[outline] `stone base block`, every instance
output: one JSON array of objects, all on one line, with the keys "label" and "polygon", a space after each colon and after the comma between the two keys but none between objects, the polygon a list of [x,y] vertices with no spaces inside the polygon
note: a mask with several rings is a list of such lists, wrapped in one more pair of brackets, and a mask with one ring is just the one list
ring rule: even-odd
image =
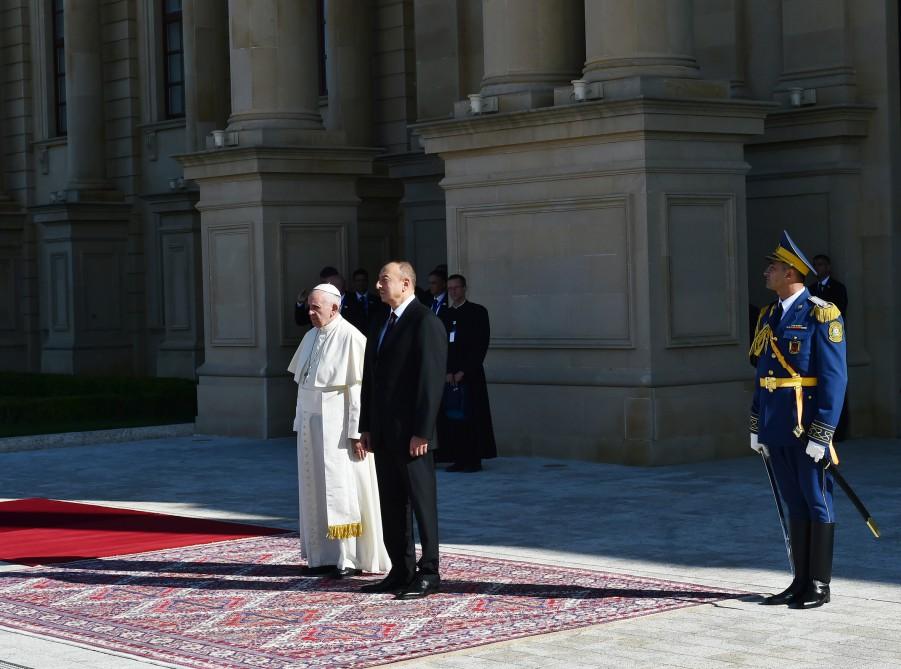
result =
[{"label": "stone base block", "polygon": [[129,346],[120,348],[112,347],[102,347],[94,349],[86,349],[70,348],[54,349],[46,348],[42,351],[41,360],[41,372],[48,374],[91,375],[102,376],[130,376],[134,374],[134,365],[132,357],[132,350]]},{"label": "stone base block", "polygon": [[722,383],[652,388],[492,384],[489,389],[500,454],[588,460],[628,465],[657,466],[741,456],[748,454],[748,413],[751,399],[749,382]]},{"label": "stone base block", "polygon": [[169,350],[161,348],[157,354],[156,367],[156,377],[195,379],[196,371],[203,359],[203,351],[196,349],[177,350],[173,349]]},{"label": "stone base block", "polygon": [[196,433],[257,438],[271,438],[291,435],[296,405],[296,386],[290,377],[233,377],[200,375],[198,389],[198,412],[196,424]]}]

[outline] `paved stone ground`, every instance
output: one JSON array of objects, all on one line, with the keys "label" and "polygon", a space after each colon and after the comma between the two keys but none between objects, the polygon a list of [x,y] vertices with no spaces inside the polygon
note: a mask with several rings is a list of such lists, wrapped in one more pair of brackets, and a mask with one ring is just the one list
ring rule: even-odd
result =
[{"label": "paved stone ground", "polygon": [[[742,459],[660,468],[637,468],[559,460],[504,458],[486,462],[486,470],[477,474],[439,473],[441,535],[445,549],[482,555],[588,567],[762,593],[780,591],[789,579],[784,549],[762,464],[754,455]],[[883,538],[875,541],[848,501],[837,492],[838,524],[832,603],[818,610],[798,611],[760,606],[750,597],[445,654],[398,664],[419,669],[633,667],[901,667],[901,441],[854,441],[841,448],[845,473],[883,528]],[[258,441],[196,437],[0,454],[0,499],[38,496],[296,528],[296,489],[293,439]],[[0,631],[0,662],[36,669],[147,669],[154,664],[12,632]]]}]

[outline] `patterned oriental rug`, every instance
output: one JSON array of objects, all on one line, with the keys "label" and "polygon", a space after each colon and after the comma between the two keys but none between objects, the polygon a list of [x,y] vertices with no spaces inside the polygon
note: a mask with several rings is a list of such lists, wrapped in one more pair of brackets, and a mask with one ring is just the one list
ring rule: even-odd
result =
[{"label": "patterned oriental rug", "polygon": [[192,545],[240,538],[283,534],[286,530],[206,519],[175,516],[128,509],[37,498],[0,502],[0,561],[30,565],[63,563],[78,560]]},{"label": "patterned oriental rug", "polygon": [[389,595],[364,595],[357,588],[374,577],[335,580],[298,577],[301,560],[296,534],[238,540],[46,567],[0,571],[0,626],[191,669],[281,669],[366,667],[527,636],[630,618],[734,597],[740,593],[715,591],[701,586],[606,573],[444,553],[442,557],[442,592],[419,601],[396,601]]}]

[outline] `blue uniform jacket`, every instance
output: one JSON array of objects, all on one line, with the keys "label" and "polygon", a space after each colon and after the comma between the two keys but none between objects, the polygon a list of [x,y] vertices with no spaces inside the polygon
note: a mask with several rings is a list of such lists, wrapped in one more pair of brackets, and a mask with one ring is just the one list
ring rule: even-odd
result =
[{"label": "blue uniform jacket", "polygon": [[[798,438],[793,432],[797,425],[796,397],[794,388],[777,388],[772,391],[760,386],[759,379],[768,377],[787,378],[791,376],[773,352],[767,336],[754,337],[765,345],[758,352],[757,375],[751,411],[751,433],[757,433],[759,442],[770,447],[805,447],[808,440],[829,447],[842,409],[847,381],[846,346],[843,319],[835,306],[812,296],[805,288],[774,330],[778,348],[786,361],[801,377],[815,377],[818,385],[803,388],[802,424],[805,432]],[[757,325],[756,336],[767,324],[775,302],[762,310]]]}]

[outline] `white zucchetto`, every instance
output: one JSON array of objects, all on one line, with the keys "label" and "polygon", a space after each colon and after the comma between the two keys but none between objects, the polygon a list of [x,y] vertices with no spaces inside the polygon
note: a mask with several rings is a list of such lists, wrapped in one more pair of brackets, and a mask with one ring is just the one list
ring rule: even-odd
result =
[{"label": "white zucchetto", "polygon": [[342,296],[338,288],[331,284],[327,283],[322,283],[317,285],[313,289],[314,291],[318,290],[332,295],[339,298]]}]

